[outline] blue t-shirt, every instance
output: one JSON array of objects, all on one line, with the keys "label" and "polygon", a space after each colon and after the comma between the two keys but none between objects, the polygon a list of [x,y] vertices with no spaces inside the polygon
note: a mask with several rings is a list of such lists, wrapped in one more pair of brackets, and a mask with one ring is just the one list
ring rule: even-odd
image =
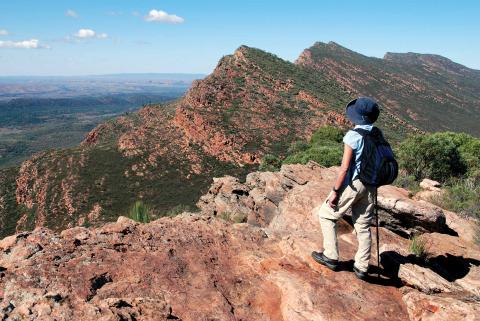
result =
[{"label": "blue t-shirt", "polygon": [[[362,136],[358,133],[350,129],[343,138],[343,142],[349,146],[353,149],[354,157],[354,161],[350,162],[350,167],[347,173],[347,175],[344,181],[343,186],[349,185],[359,174],[360,170],[361,159],[360,159],[363,149],[364,144]],[[355,128],[360,128],[366,130],[371,131],[374,125],[356,125]]]}]

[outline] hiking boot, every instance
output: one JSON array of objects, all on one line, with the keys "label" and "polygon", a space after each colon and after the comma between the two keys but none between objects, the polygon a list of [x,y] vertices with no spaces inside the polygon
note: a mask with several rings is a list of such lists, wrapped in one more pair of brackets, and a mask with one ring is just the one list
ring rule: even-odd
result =
[{"label": "hiking boot", "polygon": [[357,269],[354,265],[353,270],[357,278],[364,281],[368,278],[368,276],[367,272],[364,272],[358,269]]},{"label": "hiking boot", "polygon": [[336,271],[338,267],[338,260],[334,260],[330,259],[327,257],[321,252],[319,252],[313,251],[312,254],[311,253],[313,259],[318,263],[324,265],[330,269],[334,271]]}]

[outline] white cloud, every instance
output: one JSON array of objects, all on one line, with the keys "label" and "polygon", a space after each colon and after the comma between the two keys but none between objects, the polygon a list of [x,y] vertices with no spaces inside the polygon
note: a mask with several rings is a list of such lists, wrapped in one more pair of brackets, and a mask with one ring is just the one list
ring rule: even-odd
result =
[{"label": "white cloud", "polygon": [[49,48],[48,46],[41,44],[40,44],[39,40],[35,39],[29,39],[31,40],[20,41],[14,42],[16,41],[0,41],[0,48],[5,48],[24,49],[42,49]]},{"label": "white cloud", "polygon": [[177,24],[182,23],[184,22],[184,18],[178,16],[173,14],[169,14],[165,11],[152,9],[144,19],[149,22],[160,22]]},{"label": "white cloud", "polygon": [[5,36],[9,34],[9,32],[8,31],[4,29],[0,29],[0,36]]},{"label": "white cloud", "polygon": [[96,36],[96,32],[94,30],[90,29],[79,29],[77,33],[74,34],[75,37],[84,39],[88,38],[92,38]]},{"label": "white cloud", "polygon": [[[72,36],[77,39],[76,40],[77,42],[82,40],[85,39],[90,39],[94,38],[101,39],[106,39],[109,37],[107,33],[98,33],[95,31],[91,29],[85,28],[82,29],[80,29]],[[71,36],[66,36],[65,39],[67,42],[71,42],[73,40]]]},{"label": "white cloud", "polygon": [[80,16],[73,10],[69,9],[65,12],[65,16],[73,18],[77,18]]}]

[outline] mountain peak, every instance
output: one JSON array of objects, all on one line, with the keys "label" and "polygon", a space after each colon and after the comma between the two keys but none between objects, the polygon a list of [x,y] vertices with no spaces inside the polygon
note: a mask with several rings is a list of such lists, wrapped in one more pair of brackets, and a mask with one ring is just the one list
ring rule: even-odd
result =
[{"label": "mountain peak", "polygon": [[449,59],[440,55],[432,54],[424,54],[412,52],[400,53],[388,52],[384,55],[383,59],[387,60],[400,62],[407,63],[418,63],[424,61],[432,61],[446,63],[451,63],[453,62]]},{"label": "mountain peak", "polygon": [[407,65],[422,66],[426,68],[434,68],[455,75],[472,77],[478,81],[480,80],[480,71],[478,70],[471,69],[461,64],[455,62],[443,56],[435,54],[424,54],[411,52],[403,53],[397,53],[387,52],[384,57],[384,60],[402,64]]},{"label": "mountain peak", "polygon": [[330,41],[327,43],[319,41],[316,42],[308,49],[313,48],[323,48],[332,50],[339,49],[343,50],[347,50],[351,51],[349,49],[333,41]]}]

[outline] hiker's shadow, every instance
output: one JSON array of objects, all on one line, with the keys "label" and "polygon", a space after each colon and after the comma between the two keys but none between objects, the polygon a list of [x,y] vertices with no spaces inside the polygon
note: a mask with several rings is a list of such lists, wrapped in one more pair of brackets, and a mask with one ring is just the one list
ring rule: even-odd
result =
[{"label": "hiker's shadow", "polygon": [[[389,274],[385,272],[382,268],[375,266],[369,265],[369,275],[365,281],[371,284],[373,284],[385,286],[389,286],[399,288],[403,285],[401,281],[396,277],[389,276]],[[354,259],[347,261],[339,261],[338,271],[342,271],[353,272]]]},{"label": "hiker's shadow", "polygon": [[413,255],[404,256],[394,251],[386,251],[381,254],[381,261],[387,275],[392,278],[398,278],[399,267],[403,264],[411,263],[431,270],[450,282],[463,278],[469,273],[471,266],[480,266],[480,261],[472,258],[465,258],[462,256],[455,256],[450,254],[442,255],[426,259],[420,259]]}]

